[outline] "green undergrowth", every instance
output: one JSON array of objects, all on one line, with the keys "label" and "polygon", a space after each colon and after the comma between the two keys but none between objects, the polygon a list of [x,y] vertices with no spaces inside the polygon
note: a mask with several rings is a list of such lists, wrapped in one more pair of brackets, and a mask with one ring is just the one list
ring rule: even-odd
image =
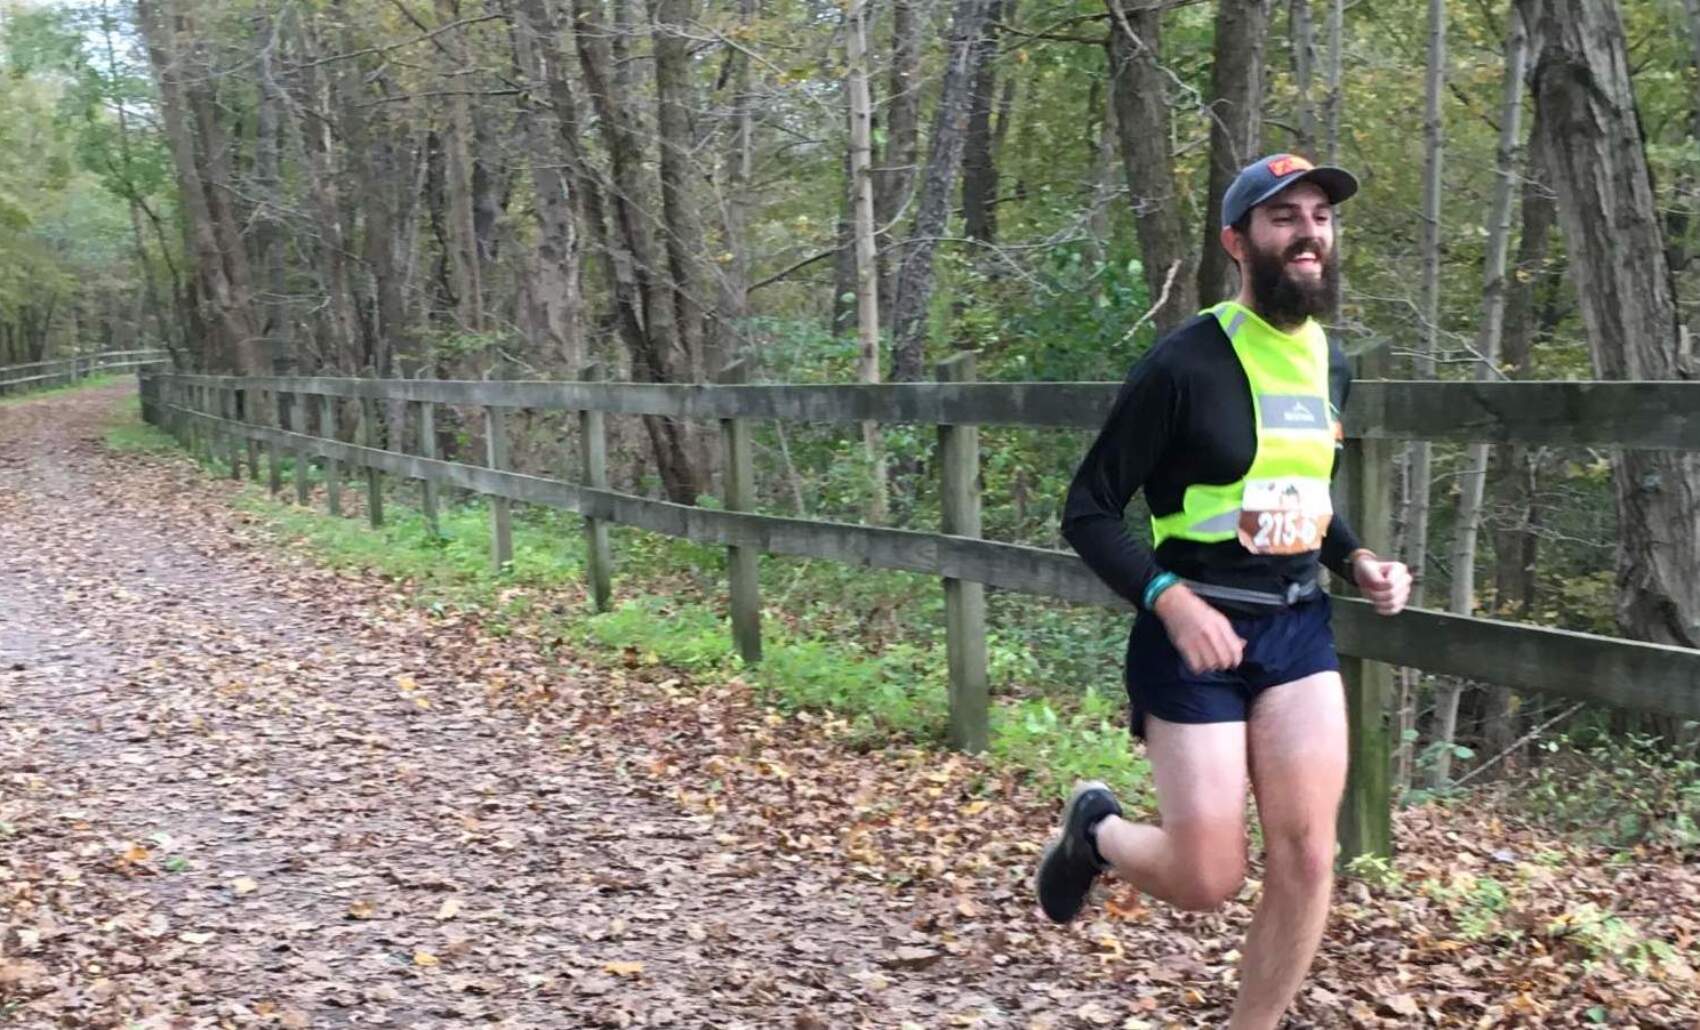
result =
[{"label": "green undergrowth", "polygon": [[[476,614],[500,633],[522,618],[541,622],[551,637],[585,646],[584,656],[612,664],[635,652],[641,661],[677,667],[704,681],[741,677],[775,710],[831,712],[849,723],[847,743],[870,752],[895,743],[947,747],[948,711],[942,592],[931,578],[800,561],[763,560],[763,661],[748,668],[736,657],[723,607],[724,550],[621,527],[611,527],[617,566],[614,609],[592,614],[584,588],[585,551],[581,519],[564,513],[519,508],[513,522],[514,561],[506,571],[494,570],[489,551],[489,517],[485,501],[444,498],[436,536],[416,508],[401,502],[416,486],[386,492],[386,524],[374,530],[363,517],[339,517],[288,502],[293,483],[285,470],[283,498],[272,499],[261,484],[245,484],[235,499],[281,542],[298,542],[328,566],[366,569],[413,585],[415,602],[441,613],[453,610]],[[1089,689],[1049,695],[1031,685],[1043,670],[1024,640],[993,635],[987,644],[994,693],[988,761],[1061,793],[1079,778],[1103,779],[1136,806],[1149,805],[1149,766],[1130,746],[1120,700]],[[122,408],[106,439],[114,450],[132,452],[174,445],[166,435],[137,421],[133,403]],[[223,462],[199,462],[208,475],[227,475]],[[345,492],[365,489],[362,482],[344,485]]]}]

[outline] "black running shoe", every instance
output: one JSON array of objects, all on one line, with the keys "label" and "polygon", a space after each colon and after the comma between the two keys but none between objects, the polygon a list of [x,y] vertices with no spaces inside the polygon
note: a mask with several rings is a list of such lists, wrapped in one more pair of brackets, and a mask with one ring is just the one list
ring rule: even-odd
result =
[{"label": "black running shoe", "polygon": [[1104,783],[1096,781],[1083,781],[1075,787],[1064,807],[1058,832],[1043,852],[1035,875],[1035,889],[1041,906],[1048,917],[1058,923],[1066,923],[1078,914],[1093,883],[1099,874],[1107,869],[1087,835],[1087,829],[1105,816],[1122,814],[1121,807]]}]

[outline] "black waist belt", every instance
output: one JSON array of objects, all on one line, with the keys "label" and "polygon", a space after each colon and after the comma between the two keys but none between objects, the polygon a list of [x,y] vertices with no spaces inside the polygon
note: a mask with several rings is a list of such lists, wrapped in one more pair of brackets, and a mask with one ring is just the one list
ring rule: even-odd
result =
[{"label": "black waist belt", "polygon": [[1279,593],[1231,587],[1182,579],[1184,584],[1195,593],[1203,597],[1238,604],[1272,607],[1290,607],[1319,593],[1321,588],[1316,577],[1307,580],[1290,583],[1284,592]]}]

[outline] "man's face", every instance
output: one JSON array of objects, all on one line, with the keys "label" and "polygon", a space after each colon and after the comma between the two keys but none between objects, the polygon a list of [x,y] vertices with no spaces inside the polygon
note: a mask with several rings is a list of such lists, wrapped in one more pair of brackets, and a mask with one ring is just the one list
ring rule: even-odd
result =
[{"label": "man's face", "polygon": [[1323,190],[1312,183],[1298,182],[1252,210],[1246,234],[1235,233],[1240,251],[1229,250],[1240,262],[1243,275],[1248,275],[1254,307],[1260,315],[1278,328],[1295,328],[1308,318],[1333,312],[1339,279],[1334,248],[1333,208]]}]

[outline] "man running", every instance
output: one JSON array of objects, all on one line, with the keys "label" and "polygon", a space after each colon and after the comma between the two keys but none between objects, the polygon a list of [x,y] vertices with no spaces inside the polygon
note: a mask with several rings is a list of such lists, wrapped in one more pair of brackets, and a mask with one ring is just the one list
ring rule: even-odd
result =
[{"label": "man running", "polygon": [[[1126,672],[1134,729],[1145,741],[1161,817],[1158,826],[1128,822],[1108,788],[1096,782],[1077,785],[1035,876],[1039,901],[1049,918],[1064,923],[1078,914],[1097,875],[1106,871],[1180,908],[1210,910],[1239,893],[1246,867],[1245,790],[1249,773],[1266,844],[1266,876],[1246,944],[1231,1028],[1273,1028],[1295,994],[1322,936],[1331,888],[1336,816],[1348,762],[1344,693],[1330,626],[1330,601],[1317,582],[1319,564],[1352,582],[1384,616],[1399,612],[1409,596],[1410,572],[1362,547],[1329,501],[1350,370],[1315,319],[1331,313],[1337,292],[1333,208],[1358,191],[1352,174],[1280,153],[1245,167],[1224,195],[1220,242],[1240,268],[1239,296],[1203,312],[1162,338],[1133,368],[1069,489],[1061,531],[1091,570],[1140,610],[1127,645]],[[1122,523],[1126,503],[1143,488],[1153,515],[1154,551],[1133,540]]]}]

